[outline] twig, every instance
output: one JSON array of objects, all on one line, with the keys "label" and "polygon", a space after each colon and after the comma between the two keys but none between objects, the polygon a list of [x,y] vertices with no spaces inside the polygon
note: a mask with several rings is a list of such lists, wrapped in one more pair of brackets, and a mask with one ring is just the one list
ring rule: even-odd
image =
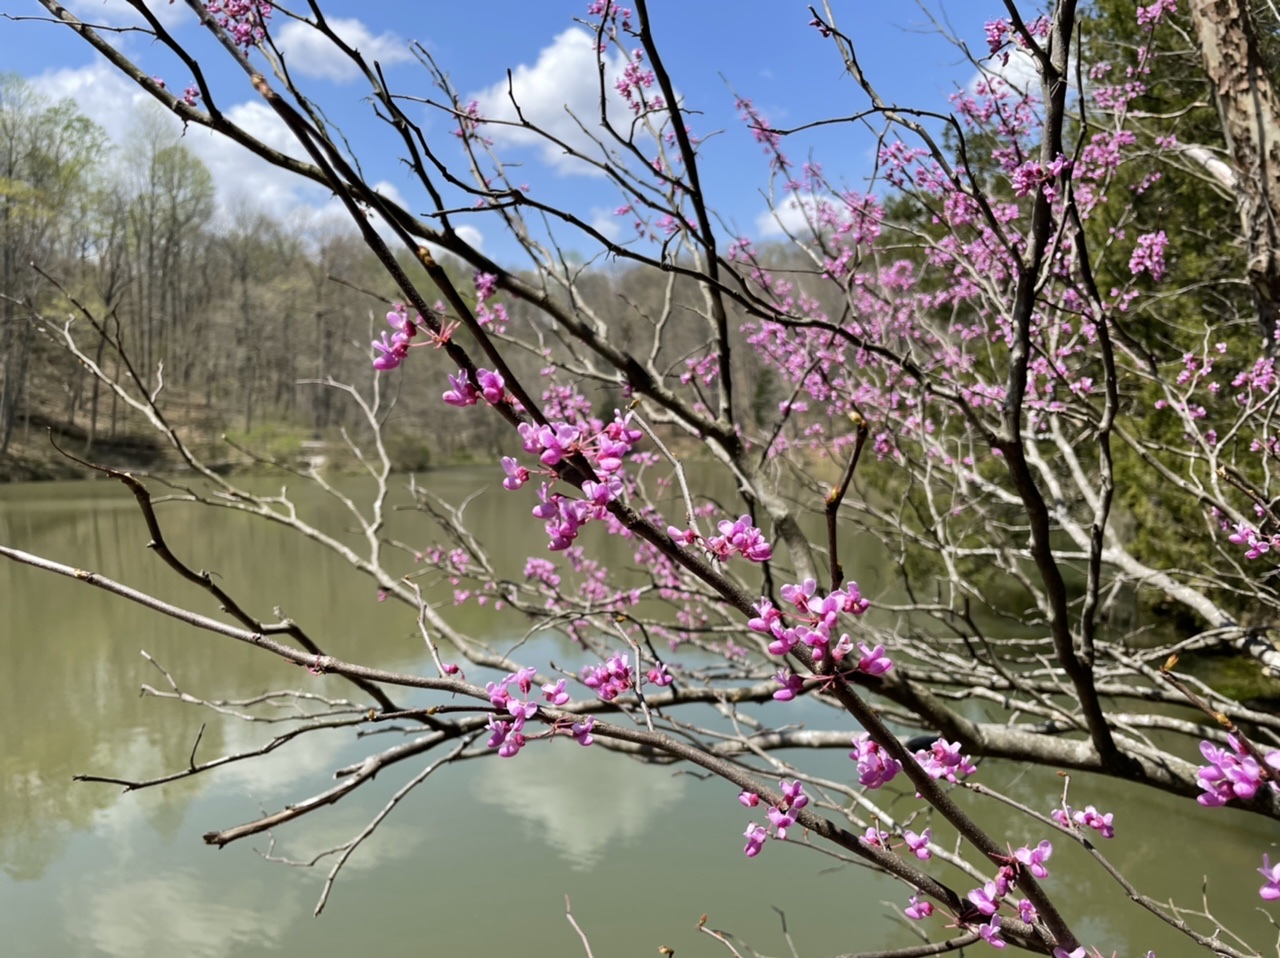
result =
[{"label": "twig", "polygon": [[566,918],[581,939],[587,958],[593,958],[593,955],[588,938],[581,928],[572,914],[571,908],[570,897],[566,893],[565,900]]}]

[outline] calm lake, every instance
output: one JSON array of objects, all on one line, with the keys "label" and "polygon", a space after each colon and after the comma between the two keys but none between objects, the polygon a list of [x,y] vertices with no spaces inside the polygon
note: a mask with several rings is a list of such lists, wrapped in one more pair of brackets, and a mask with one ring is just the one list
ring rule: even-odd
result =
[{"label": "calm lake", "polygon": [[[351,837],[432,757],[394,767],[344,801],[280,830],[215,851],[200,836],[308,797],[332,784],[332,771],[378,746],[348,730],[305,736],[267,756],[162,787],[123,795],[115,785],[71,782],[77,773],[144,779],[185,768],[202,725],[199,761],[269,741],[273,727],[137,693],[143,683],[166,688],[164,676],[139,653],[146,651],[192,696],[237,700],[292,686],[337,698],[358,699],[358,690],[331,677],[317,677],[226,639],[193,630],[83,585],[0,559],[0,953],[6,956],[188,956],[489,955],[557,956],[585,954],[564,914],[566,894],[596,956],[655,955],[664,944],[681,956],[729,954],[696,928],[700,915],[768,955],[790,954],[779,912],[802,958],[909,945],[918,940],[892,912],[908,900],[903,886],[789,843],[770,842],[756,861],[741,854],[747,815],[731,786],[556,740],[509,761],[487,759],[446,767],[415,790],[348,863],[321,918],[311,916],[330,862],[308,869],[265,860],[264,854],[301,860]],[[159,510],[171,547],[192,566],[217,572],[220,584],[254,615],[271,620],[274,606],[303,625],[330,654],[407,672],[425,668],[411,609],[378,601],[373,585],[338,558],[273,525],[229,512],[175,503]],[[1275,822],[1076,775],[1072,801],[1115,812],[1116,837],[1100,850],[1147,894],[1199,906],[1204,882],[1215,918],[1265,948],[1273,939],[1257,894],[1262,851],[1277,857]],[[180,580],[146,549],[147,531],[129,493],[104,481],[0,487],[0,543],[98,572],[206,614],[217,614],[209,597]],[[1109,955],[1190,955],[1191,944],[1130,903],[1080,849],[1057,841],[1047,886],[1083,938]],[[491,493],[472,509],[479,533],[520,557],[540,552],[546,539],[524,498]],[[1062,785],[1052,771],[986,762],[976,777],[1045,812],[1056,804]],[[458,625],[499,644],[519,641],[521,625],[468,605],[452,612]],[[433,471],[425,480],[451,502],[501,478],[496,469]],[[979,818],[1016,844],[1043,838],[1025,820],[1000,829],[1001,809],[971,801]],[[325,526],[343,528],[337,503],[301,487],[295,496]],[[804,759],[816,772],[848,779],[853,767],[843,749]],[[864,548],[852,573],[875,596],[880,559]],[[541,656],[576,668],[582,655],[547,638]],[[424,519],[410,515],[398,538],[429,535]],[[973,885],[940,865],[934,871],[963,889]],[[831,713],[813,709],[796,716],[831,724]]]}]

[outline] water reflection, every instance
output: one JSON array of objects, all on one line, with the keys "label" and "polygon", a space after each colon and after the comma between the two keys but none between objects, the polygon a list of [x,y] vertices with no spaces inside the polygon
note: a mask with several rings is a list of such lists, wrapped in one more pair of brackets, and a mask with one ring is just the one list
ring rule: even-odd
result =
[{"label": "water reflection", "polygon": [[[536,743],[512,761],[487,760],[448,767],[426,781],[351,860],[323,919],[309,920],[327,863],[316,873],[263,862],[249,846],[216,852],[201,845],[202,832],[251,819],[332,785],[331,771],[381,744],[343,731],[304,736],[269,756],[151,791],[122,795],[115,786],[70,784],[76,772],[146,778],[184,767],[203,723],[198,760],[262,745],[279,727],[242,723],[190,706],[136,695],[141,682],[163,687],[164,677],[138,654],[145,648],[194,696],[233,699],[296,686],[339,698],[354,691],[332,676],[316,677],[235,643],[199,633],[78,584],[5,562],[0,567],[0,728],[5,729],[0,770],[0,939],[7,955],[215,956],[302,954],[317,958],[369,951],[371,927],[398,953],[490,954],[539,942],[546,954],[576,953],[580,945],[562,917],[565,892],[600,953],[706,950],[694,927],[702,911],[767,953],[787,951],[772,906],[783,908],[805,957],[911,944],[909,932],[883,919],[885,902],[906,903],[903,886],[849,867],[832,873],[827,859],[774,842],[757,863],[743,860],[741,833],[749,816],[735,801],[735,790],[562,741]],[[369,581],[281,529],[225,512],[166,506],[162,518],[173,545],[193,566],[216,570],[221,584],[260,617],[279,604],[335,654],[405,671],[421,667],[422,649],[409,610],[378,601]],[[1071,799],[1116,811],[1117,837],[1100,848],[1151,895],[1195,903],[1207,874],[1211,904],[1227,924],[1269,935],[1256,907],[1260,855],[1275,839],[1275,823],[1078,775]],[[0,541],[99,571],[209,614],[218,614],[210,598],[174,576],[145,548],[146,532],[128,494],[104,483],[0,489]],[[1082,851],[1058,844],[1048,884],[1083,931],[1110,953],[1178,955],[1188,950],[1182,940],[1119,898]],[[388,771],[336,808],[322,810],[252,847],[301,860],[350,839],[431,756]],[[502,540],[514,566],[546,544],[522,499],[494,495],[473,512],[481,534]],[[1054,772],[987,762],[979,776],[1045,812],[1062,789]],[[454,502],[492,475],[460,471],[433,476],[433,489]],[[845,748],[802,759],[821,775],[849,777]],[[500,627],[490,611],[466,606],[449,611],[461,627],[479,632]],[[522,650],[573,668],[580,656],[541,637]],[[798,702],[789,719],[825,729],[838,720],[828,710]],[[347,523],[331,499],[304,501],[336,533]],[[990,802],[972,802],[972,812],[1003,835],[1009,816]],[[875,555],[863,548],[853,576],[873,577]],[[1195,859],[1169,859],[1170,845],[1195,841]],[[1011,841],[1043,838],[1023,821]]]},{"label": "water reflection", "polygon": [[62,890],[66,933],[83,948],[118,958],[136,958],[141,955],[182,955],[194,958],[227,958],[248,947],[260,950],[280,948],[289,925],[307,910],[297,890],[285,896],[272,895],[273,909],[266,913],[255,907],[263,896],[265,877],[211,887],[195,870],[176,870],[137,877],[135,870],[119,866],[83,879]]},{"label": "water reflection", "polygon": [[587,750],[568,741],[534,743],[536,761],[486,761],[471,790],[479,801],[500,808],[525,822],[527,835],[552,847],[574,870],[589,871],[607,854],[619,854],[662,821],[664,812],[683,800],[686,780],[666,770],[646,766],[620,755]]}]

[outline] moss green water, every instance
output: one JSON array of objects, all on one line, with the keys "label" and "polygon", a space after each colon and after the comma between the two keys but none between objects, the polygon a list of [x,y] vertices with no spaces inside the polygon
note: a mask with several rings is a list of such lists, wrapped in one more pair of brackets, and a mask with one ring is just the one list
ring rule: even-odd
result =
[{"label": "moss green water", "polygon": [[[509,761],[485,760],[445,769],[416,791],[348,865],[322,918],[310,917],[325,872],[266,862],[258,852],[299,859],[352,836],[424,762],[391,769],[349,800],[279,832],[216,851],[202,844],[203,832],[247,820],[332,785],[332,770],[365,754],[371,743],[341,732],[300,740],[269,757],[154,790],[123,795],[115,786],[71,783],[77,772],[144,778],[184,766],[203,723],[202,759],[264,742],[272,731],[170,701],[137,696],[138,685],[165,680],[139,653],[145,649],[194,695],[231,699],[298,685],[325,695],[351,696],[351,688],[166,620],[79,584],[4,562],[0,568],[0,860],[0,940],[4,956],[345,956],[353,953],[558,956],[583,952],[563,913],[566,894],[597,955],[654,955],[663,944],[686,956],[727,953],[695,928],[701,914],[770,955],[787,953],[775,907],[783,910],[802,958],[910,944],[914,937],[886,915],[908,897],[901,886],[799,848],[772,841],[755,862],[740,853],[747,816],[729,786],[557,742]],[[421,666],[421,647],[407,610],[378,602],[370,582],[285,531],[226,512],[172,505],[161,513],[171,542],[191,564],[216,571],[223,586],[264,618],[277,606],[307,627],[331,653],[401,670]],[[1118,837],[1102,850],[1152,895],[1196,903],[1204,876],[1219,918],[1269,939],[1257,910],[1260,855],[1278,835],[1274,823],[1108,782],[1079,779],[1072,797],[1115,811]],[[0,489],[0,542],[104,573],[211,614],[211,601],[173,576],[145,548],[146,532],[128,494],[109,484],[69,483]],[[1188,947],[1125,901],[1081,852],[1058,845],[1048,882],[1080,929],[1108,953],[1178,956]],[[542,549],[544,536],[522,500],[494,495],[474,515],[479,528],[519,560]],[[1062,787],[1053,772],[992,763],[978,776],[1047,811]],[[451,470],[430,475],[435,491],[454,501],[497,478],[491,470]],[[467,606],[456,611],[461,626],[499,638],[502,620]],[[844,749],[803,758],[823,775],[850,776]],[[537,639],[533,653],[573,666],[579,654],[549,639]],[[334,529],[344,524],[334,505],[305,495]],[[1018,822],[1009,840],[1039,840],[1029,824]],[[797,718],[830,723],[829,714],[801,706]],[[871,578],[877,558],[861,552],[863,579]],[[1003,813],[984,804],[979,813],[997,827]]]}]

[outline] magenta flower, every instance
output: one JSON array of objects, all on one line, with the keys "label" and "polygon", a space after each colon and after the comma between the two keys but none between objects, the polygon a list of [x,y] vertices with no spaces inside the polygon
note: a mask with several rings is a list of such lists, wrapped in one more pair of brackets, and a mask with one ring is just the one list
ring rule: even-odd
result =
[{"label": "magenta flower", "polygon": [[660,687],[666,687],[672,684],[674,678],[669,672],[666,665],[661,663],[648,669],[646,673],[646,677],[649,682]]},{"label": "magenta flower", "polygon": [[857,647],[864,653],[857,666],[859,671],[875,676],[879,676],[892,669],[893,663],[885,654],[884,646],[878,644],[873,649],[869,649],[866,644],[860,642]]},{"label": "magenta flower", "polygon": [[992,914],[989,921],[986,925],[979,926],[977,930],[982,938],[993,947],[999,949],[1006,947],[1006,942],[999,937],[1001,920],[998,915]]},{"label": "magenta flower", "polygon": [[498,756],[505,758],[509,758],[513,757],[523,748],[527,741],[522,732],[516,731],[512,731],[498,749]]},{"label": "magenta flower", "polygon": [[968,892],[966,898],[984,915],[993,915],[999,907],[1000,894],[995,882],[987,881],[982,887],[973,889]]},{"label": "magenta flower", "polygon": [[847,614],[860,616],[866,612],[870,605],[869,601],[863,598],[857,583],[852,581],[847,583],[843,593],[832,594],[840,599],[841,611]]},{"label": "magenta flower", "polygon": [[793,809],[801,809],[809,803],[809,797],[804,794],[802,781],[796,780],[790,783],[785,780],[780,780],[779,785],[784,797],[784,804]]},{"label": "magenta flower", "polygon": [[[771,558],[771,546],[760,531],[752,524],[749,516],[743,515],[733,522],[722,521],[717,525],[724,541],[729,549],[754,562],[765,562]],[[709,547],[713,540],[708,540]]]},{"label": "magenta flower", "polygon": [[781,618],[781,612],[773,606],[770,600],[762,598],[755,606],[759,616],[748,620],[748,628],[759,633],[777,635],[782,631]]},{"label": "magenta flower", "polygon": [[800,585],[787,584],[782,586],[781,593],[783,599],[795,606],[797,610],[803,613],[809,611],[809,599],[816,593],[816,581],[809,577]]},{"label": "magenta flower", "polygon": [[407,354],[407,343],[401,343],[389,338],[385,331],[381,333],[381,338],[372,342],[372,347],[381,354],[375,357],[372,363],[373,367],[381,371],[385,371],[397,368],[401,363]]},{"label": "magenta flower", "polygon": [[571,697],[566,688],[566,679],[562,678],[553,684],[545,684],[541,686],[542,692],[549,703],[557,707],[565,705],[570,701]]},{"label": "magenta flower", "polygon": [[1112,824],[1113,813],[1100,814],[1093,805],[1088,805],[1084,810],[1075,812],[1072,819],[1077,823],[1097,830],[1103,838],[1114,838],[1114,829]]},{"label": "magenta flower", "polygon": [[780,840],[785,840],[788,828],[795,824],[795,815],[776,806],[770,806],[767,811],[768,817],[775,830],[775,836]]},{"label": "magenta flower", "polygon": [[1014,851],[1014,858],[1028,868],[1033,876],[1039,879],[1047,877],[1048,873],[1043,863],[1049,859],[1052,853],[1052,844],[1047,840],[1043,840],[1034,849],[1024,846]]},{"label": "magenta flower", "polygon": [[927,860],[932,857],[928,846],[931,841],[932,835],[931,828],[927,828],[918,835],[912,830],[905,831],[904,838],[907,846],[919,860]]},{"label": "magenta flower", "polygon": [[925,771],[934,779],[944,778],[951,783],[956,783],[958,775],[969,775],[977,771],[968,756],[961,756],[961,744],[951,743],[940,737],[928,750],[917,751],[914,756]]},{"label": "magenta flower", "polygon": [[1280,899],[1280,861],[1272,867],[1268,855],[1264,853],[1263,860],[1265,865],[1257,870],[1268,880],[1259,890],[1259,896],[1265,900],[1273,900]]},{"label": "magenta flower", "polygon": [[739,802],[746,807],[757,807],[760,800],[758,795],[749,791],[743,790],[738,797]]},{"label": "magenta flower", "polygon": [[585,747],[592,745],[594,740],[591,732],[595,723],[594,717],[589,716],[582,722],[573,724],[571,728],[571,734],[579,744]]},{"label": "magenta flower", "polygon": [[863,841],[870,845],[887,849],[890,837],[887,833],[879,830],[873,826],[869,826],[865,831],[862,837]]},{"label": "magenta flower", "polygon": [[503,377],[498,373],[481,368],[477,370],[476,380],[482,394],[486,401],[493,405],[497,405],[502,402],[505,396],[505,383]]},{"label": "magenta flower", "polygon": [[[1200,751],[1210,764],[1197,768],[1197,783],[1205,792],[1196,799],[1201,804],[1207,806],[1220,806],[1234,798],[1248,802],[1266,782],[1274,780],[1273,772],[1259,764],[1244,744],[1233,735],[1228,735],[1228,741],[1231,751],[1225,750],[1208,741],[1201,741]],[[1273,750],[1265,756],[1266,765],[1280,769],[1280,750]]]},{"label": "magenta flower", "polygon": [[505,741],[511,731],[511,724],[507,722],[497,719],[496,714],[491,714],[488,718],[487,726],[491,733],[487,743],[490,748],[498,747]]},{"label": "magenta flower", "polygon": [[501,463],[507,475],[502,484],[508,491],[515,491],[522,487],[530,478],[529,469],[519,464],[513,457],[502,457]]},{"label": "magenta flower", "polygon": [[913,895],[910,900],[909,906],[904,909],[904,914],[908,917],[914,920],[922,920],[928,917],[932,914],[934,909],[932,903],[927,900],[922,901],[918,900],[917,896]]},{"label": "magenta flower", "polygon": [[610,477],[604,482],[598,482],[587,480],[583,482],[582,491],[598,509],[603,509],[611,502],[620,497],[622,490],[622,481],[616,477]]},{"label": "magenta flower", "polygon": [[1016,903],[1021,920],[1029,924],[1034,924],[1038,918],[1038,912],[1034,905],[1027,899],[1020,899]]},{"label": "magenta flower", "polygon": [[776,673],[773,679],[783,687],[773,693],[773,699],[780,701],[790,701],[803,692],[805,679],[801,676],[784,669]]},{"label": "magenta flower", "polygon": [[[768,644],[767,648],[770,654],[780,656],[788,654],[794,647],[802,641],[812,646],[817,644],[813,641],[809,641],[810,631],[803,626],[797,626],[792,628],[780,629],[774,635],[774,639]],[[821,635],[816,637],[821,640]]]},{"label": "magenta flower", "polygon": [[744,852],[749,859],[758,855],[768,837],[766,829],[754,822],[750,822],[744,834],[747,840]]},{"label": "magenta flower", "polygon": [[448,376],[451,388],[443,393],[442,398],[447,404],[457,407],[463,407],[476,404],[479,394],[470,380],[466,371],[460,369],[456,377],[452,375]]},{"label": "magenta flower", "polygon": [[891,756],[883,753],[878,743],[871,740],[867,732],[854,734],[852,741],[855,747],[849,756],[857,763],[860,784],[869,788],[876,789],[892,780],[901,769],[901,765]]}]

